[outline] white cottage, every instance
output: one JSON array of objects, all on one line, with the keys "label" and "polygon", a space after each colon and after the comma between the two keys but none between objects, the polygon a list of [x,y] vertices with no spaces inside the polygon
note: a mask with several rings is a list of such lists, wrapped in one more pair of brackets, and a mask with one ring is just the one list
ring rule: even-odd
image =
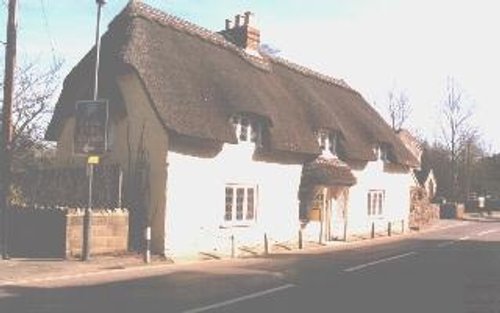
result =
[{"label": "white cottage", "polygon": [[[341,81],[260,51],[260,33],[253,23],[249,12],[227,21],[224,31],[213,32],[143,4],[131,2],[110,24],[102,39],[100,97],[110,100],[110,149],[103,157],[105,162],[118,163],[124,168],[125,194],[132,212],[132,237],[138,239],[145,226],[152,226],[154,252],[172,256],[202,252],[211,253],[229,250],[232,240],[245,245],[261,244],[264,236],[276,241],[295,240],[301,228],[307,236],[323,240],[342,238],[346,234],[367,233],[374,222],[381,225],[408,220],[410,171],[418,163],[373,108],[354,90]],[[57,159],[59,164],[80,163],[85,162],[72,154],[75,120],[74,113],[75,101],[90,97],[94,53],[92,49],[68,75],[46,135],[47,139],[57,141]]]}]

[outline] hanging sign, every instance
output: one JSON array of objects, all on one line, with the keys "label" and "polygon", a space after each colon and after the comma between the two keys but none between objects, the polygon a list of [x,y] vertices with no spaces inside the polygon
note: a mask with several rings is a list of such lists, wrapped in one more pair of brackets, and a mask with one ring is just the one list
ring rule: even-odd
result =
[{"label": "hanging sign", "polygon": [[96,101],[79,101],[76,103],[75,114],[76,120],[74,136],[74,153],[81,155],[100,155],[105,153],[107,149],[107,140],[108,118],[109,112],[107,100],[98,100]]}]

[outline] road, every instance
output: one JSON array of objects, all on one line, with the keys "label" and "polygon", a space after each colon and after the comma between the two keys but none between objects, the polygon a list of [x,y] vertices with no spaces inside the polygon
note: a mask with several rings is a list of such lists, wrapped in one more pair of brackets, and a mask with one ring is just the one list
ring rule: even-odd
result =
[{"label": "road", "polygon": [[440,312],[495,313],[500,312],[500,222],[463,222],[457,226],[396,240],[374,244],[365,244],[342,250],[324,249],[315,252],[277,255],[267,258],[189,264],[172,269],[168,267],[110,271],[109,274],[56,279],[35,284],[23,284],[0,287],[0,313],[35,312],[60,313],[79,312],[163,312],[195,313],[202,312],[426,312]]}]

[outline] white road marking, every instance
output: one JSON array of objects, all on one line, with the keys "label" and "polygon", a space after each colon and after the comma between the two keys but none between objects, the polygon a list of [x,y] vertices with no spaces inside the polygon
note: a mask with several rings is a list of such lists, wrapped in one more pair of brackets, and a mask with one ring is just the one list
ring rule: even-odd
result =
[{"label": "white road marking", "polygon": [[284,290],[285,290],[296,286],[292,284],[287,284],[281,286],[254,293],[222,302],[206,306],[185,311],[182,313],[196,313],[203,312],[215,309],[234,304],[240,302],[260,297],[267,295]]},{"label": "white road marking", "polygon": [[478,233],[477,236],[481,237],[482,236],[493,233],[497,231],[496,229],[491,229],[489,230],[483,231]]},{"label": "white road marking", "polygon": [[438,248],[441,248],[453,245],[454,244],[458,242],[456,241],[447,241],[449,242],[444,242],[437,245]]},{"label": "white road marking", "polygon": [[414,251],[407,253],[390,257],[367,263],[363,264],[353,267],[345,269],[344,268],[344,272],[351,272],[366,268],[367,267],[375,265],[382,263],[388,262],[399,259],[407,257],[414,255],[417,255],[418,253]]},{"label": "white road marking", "polygon": [[470,236],[466,236],[459,238],[459,241],[464,241],[470,239]]}]

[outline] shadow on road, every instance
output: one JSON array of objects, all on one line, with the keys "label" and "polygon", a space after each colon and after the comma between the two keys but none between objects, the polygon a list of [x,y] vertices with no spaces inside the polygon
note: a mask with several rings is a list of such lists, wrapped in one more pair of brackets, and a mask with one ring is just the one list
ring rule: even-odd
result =
[{"label": "shadow on road", "polygon": [[[473,240],[456,241],[446,246],[452,239],[443,238],[438,240],[408,239],[396,242],[340,251],[331,251],[309,254],[291,253],[279,254],[249,262],[236,262],[206,267],[201,263],[188,270],[161,274],[153,277],[133,278],[107,283],[87,281],[83,277],[64,287],[54,287],[6,286],[0,287],[0,312],[48,312],[53,313],[126,312],[181,312],[187,309],[207,305],[289,283],[298,286],[290,291],[267,297],[258,303],[236,305],[226,312],[279,312],[286,307],[286,312],[320,312],[358,312],[367,308],[372,312],[452,312],[482,312],[492,306],[500,307],[500,242]],[[347,268],[404,253],[409,251],[417,251],[416,256],[379,264],[348,274],[343,270]]]}]

